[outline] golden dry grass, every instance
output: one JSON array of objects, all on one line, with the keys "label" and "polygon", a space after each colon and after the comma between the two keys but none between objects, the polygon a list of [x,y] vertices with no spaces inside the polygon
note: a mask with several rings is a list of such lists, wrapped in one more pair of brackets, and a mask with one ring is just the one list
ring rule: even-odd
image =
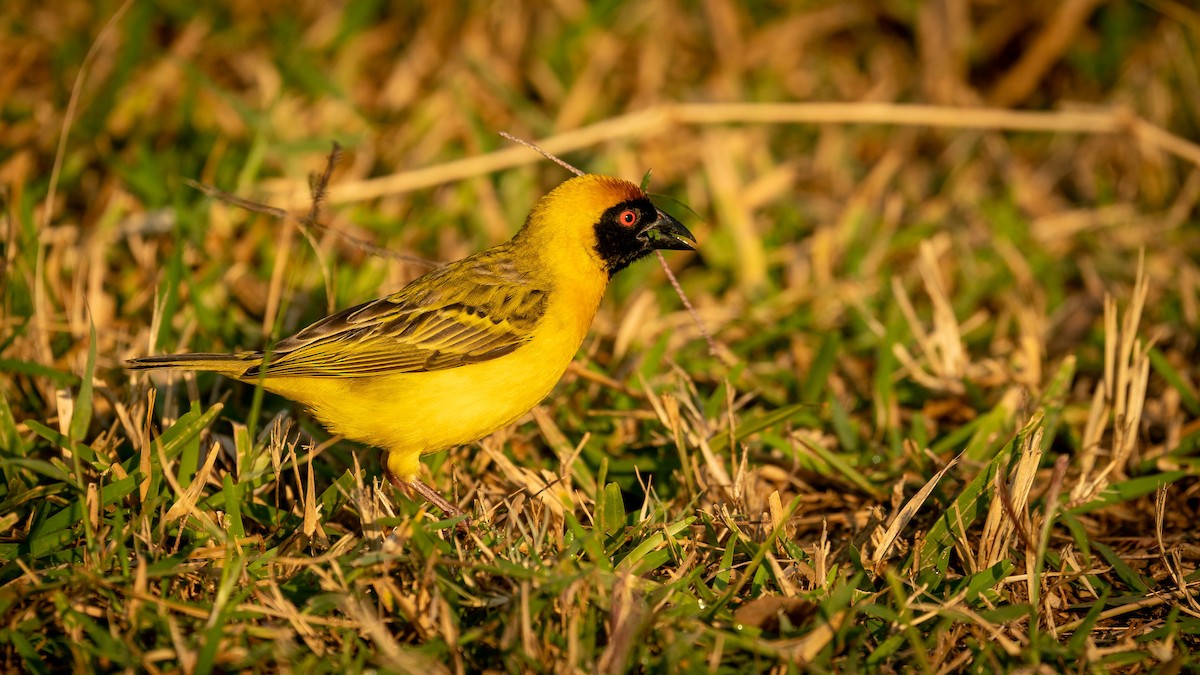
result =
[{"label": "golden dry grass", "polygon": [[[65,2],[0,7],[0,239],[4,241],[0,327],[0,655],[6,669],[468,671],[1025,670],[1177,670],[1194,665],[1200,619],[1197,351],[1200,170],[1200,14],[1183,2],[825,3],[788,11],[729,2],[440,4],[422,9],[317,2],[192,5]],[[379,485],[377,453],[330,439],[286,402],[216,378],[184,378],[156,389],[122,370],[122,359],[155,351],[255,348],[335,309],[393,290],[426,269],[414,259],[452,260],[509,236],[537,196],[566,176],[561,169],[498,137],[499,130],[532,139],[584,169],[636,179],[653,168],[651,188],[691,207],[700,254],[670,261],[719,348],[712,354],[656,267],[638,266],[616,282],[580,358],[549,401],[512,429],[430,460],[430,481],[471,507],[476,525],[464,536]],[[319,170],[333,139],[345,145],[319,230],[245,212],[202,196],[187,179],[303,213],[308,207],[307,173]]]}]

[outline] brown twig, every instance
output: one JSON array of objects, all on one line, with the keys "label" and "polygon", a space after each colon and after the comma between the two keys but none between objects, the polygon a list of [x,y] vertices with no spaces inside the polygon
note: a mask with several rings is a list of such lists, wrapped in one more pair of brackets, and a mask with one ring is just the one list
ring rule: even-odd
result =
[{"label": "brown twig", "polygon": [[185,184],[223,202],[248,211],[295,223],[303,227],[329,233],[342,239],[352,246],[369,254],[433,268],[441,267],[439,263],[416,256],[400,253],[376,246],[362,239],[320,223],[317,219],[319,204],[327,199],[329,177],[337,156],[340,152],[340,147],[335,143],[325,172],[310,183],[312,190],[310,212],[305,216],[299,217],[284,209],[249,200],[188,178],[183,179]]},{"label": "brown twig", "polygon": [[578,176],[584,176],[585,172],[554,155],[545,151],[535,144],[524,139],[512,135],[506,132],[502,131],[498,133],[501,137],[529,148],[542,155],[546,158]]},{"label": "brown twig", "polygon": [[[538,143],[543,153],[566,153],[617,139],[652,137],[683,125],[708,126],[735,124],[803,124],[824,125],[869,124],[978,130],[1086,134],[1121,134],[1200,166],[1200,145],[1142,119],[1128,109],[1116,107],[1097,110],[1032,111],[982,107],[968,107],[891,103],[813,103],[728,103],[666,104],[652,107],[545,138]],[[374,199],[457,181],[531,163],[532,159],[518,148],[506,148],[486,154],[381,177],[343,183],[331,190],[329,201],[336,204]]]},{"label": "brown twig", "polygon": [[1024,544],[1027,555],[1036,552],[1036,547],[1026,530],[1022,520],[1018,515],[1006,482],[1004,472],[998,471],[995,478],[995,488],[997,495],[1019,538]]},{"label": "brown twig", "polygon": [[677,279],[669,267],[661,251],[655,251],[658,259],[669,281],[685,308],[689,313],[708,346],[710,355],[720,358],[714,337],[708,329],[679,283]]},{"label": "brown twig", "polygon": [[342,148],[340,144],[334,141],[326,162],[325,170],[320,174],[310,174],[310,186],[311,204],[309,213],[304,222],[310,226],[317,225],[321,202],[327,197],[327,190],[333,171],[341,156]]}]

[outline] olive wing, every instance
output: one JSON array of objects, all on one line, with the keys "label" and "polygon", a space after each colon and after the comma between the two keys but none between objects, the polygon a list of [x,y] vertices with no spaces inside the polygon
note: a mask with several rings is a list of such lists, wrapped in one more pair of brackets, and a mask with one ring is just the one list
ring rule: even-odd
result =
[{"label": "olive wing", "polygon": [[539,285],[504,258],[475,257],[429,273],[395,294],[332,314],[276,345],[260,365],[245,372],[243,378],[267,377],[355,377],[448,369],[501,357],[526,344],[546,310],[548,288]]}]

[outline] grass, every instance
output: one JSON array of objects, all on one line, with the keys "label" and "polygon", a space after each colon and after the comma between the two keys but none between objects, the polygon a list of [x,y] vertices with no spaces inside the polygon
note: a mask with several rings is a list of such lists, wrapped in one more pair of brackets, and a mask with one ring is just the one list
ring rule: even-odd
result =
[{"label": "grass", "polygon": [[[1195,668],[1199,640],[1197,506],[1200,153],[1199,15],[1182,3],[818,3],[792,13],[714,2],[482,5],[391,12],[381,4],[81,3],[0,8],[0,240],[0,664],[7,670],[565,671],[1139,671]],[[712,353],[656,264],[639,264],[615,280],[581,354],[553,395],[521,422],[481,442],[427,458],[428,480],[474,515],[468,533],[381,483],[378,451],[333,439],[289,402],[214,376],[132,377],[121,362],[153,351],[254,349],[332,311],[396,289],[425,270],[419,259],[449,261],[509,237],[535,199],[567,176],[560,168],[498,138],[498,130],[537,140],[581,168],[649,182],[701,241],[699,253],[668,260],[717,344]],[[319,171],[333,139],[345,146],[319,230],[236,209],[187,186],[189,179],[303,213],[308,172]]]}]

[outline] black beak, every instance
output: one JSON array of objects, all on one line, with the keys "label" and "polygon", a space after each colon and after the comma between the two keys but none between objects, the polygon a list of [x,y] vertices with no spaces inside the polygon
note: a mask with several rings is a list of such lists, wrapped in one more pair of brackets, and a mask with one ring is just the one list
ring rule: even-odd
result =
[{"label": "black beak", "polygon": [[638,237],[648,242],[648,248],[655,250],[694,250],[696,241],[694,235],[685,227],[670,215],[656,209],[658,219],[644,230]]}]

